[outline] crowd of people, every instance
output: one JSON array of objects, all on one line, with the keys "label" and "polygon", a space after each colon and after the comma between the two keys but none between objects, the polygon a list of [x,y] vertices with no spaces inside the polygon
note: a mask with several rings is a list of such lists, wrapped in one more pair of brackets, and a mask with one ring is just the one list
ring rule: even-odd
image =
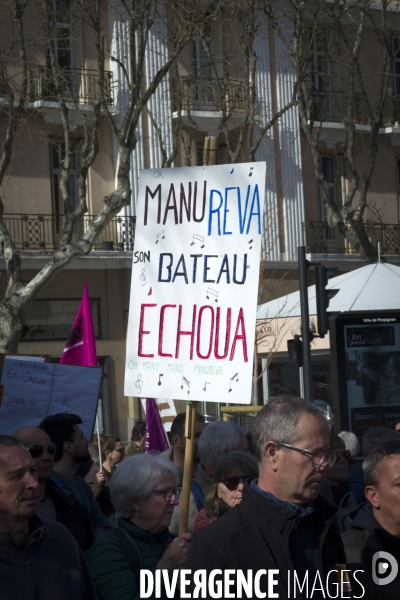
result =
[{"label": "crowd of people", "polygon": [[[0,600],[138,600],[143,597],[260,598],[356,598],[394,600],[400,596],[398,565],[400,558],[400,428],[377,427],[366,430],[362,442],[362,458],[358,438],[348,431],[334,436],[321,409],[302,399],[286,395],[273,398],[256,417],[251,435],[234,422],[205,422],[203,415],[196,415],[193,462],[187,532],[179,536],[185,444],[185,414],[178,414],[171,426],[170,449],[160,454],[145,453],[146,422],[137,421],[127,448],[116,435],[97,435],[90,446],[82,431],[80,416],[69,414],[48,415],[37,427],[20,427],[10,436],[0,435],[0,550],[3,575]],[[145,591],[143,573],[156,575],[162,573],[153,592]],[[184,591],[177,574],[190,574]]]}]

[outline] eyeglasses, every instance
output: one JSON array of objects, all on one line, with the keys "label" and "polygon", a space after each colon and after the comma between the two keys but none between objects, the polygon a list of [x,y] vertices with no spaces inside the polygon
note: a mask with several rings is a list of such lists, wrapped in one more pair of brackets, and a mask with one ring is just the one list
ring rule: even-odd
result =
[{"label": "eyeglasses", "polygon": [[239,484],[241,483],[243,484],[246,478],[251,476],[250,475],[246,475],[244,476],[232,476],[226,477],[226,478],[219,481],[219,482],[224,484],[226,488],[230,491],[233,491],[237,489]]},{"label": "eyeglasses", "polygon": [[387,456],[391,455],[392,454],[400,452],[400,440],[390,440],[386,442],[385,442],[378,447],[377,450],[381,453]]},{"label": "eyeglasses", "polygon": [[160,496],[162,496],[165,502],[169,503],[174,495],[175,499],[179,499],[181,491],[181,488],[177,488],[173,489],[169,488],[168,489],[162,490],[152,490],[152,492]]},{"label": "eyeglasses", "polygon": [[314,469],[316,469],[325,466],[332,466],[337,459],[339,454],[338,451],[328,452],[316,451],[318,452],[311,451],[306,449],[300,448],[273,440],[278,446],[297,451],[308,456],[312,457],[312,465]]},{"label": "eyeglasses", "polygon": [[44,452],[45,451],[47,451],[50,456],[54,457],[58,448],[57,447],[54,443],[47,445],[41,445],[37,444],[29,447],[28,450],[32,458],[37,458],[41,456]]},{"label": "eyeglasses", "polygon": [[125,449],[123,448],[118,448],[120,449],[115,448],[112,450],[121,453],[119,454],[125,453]]}]

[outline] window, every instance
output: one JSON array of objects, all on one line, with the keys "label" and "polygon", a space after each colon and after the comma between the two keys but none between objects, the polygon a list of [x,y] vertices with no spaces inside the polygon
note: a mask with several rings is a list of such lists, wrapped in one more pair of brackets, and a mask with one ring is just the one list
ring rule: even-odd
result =
[{"label": "window", "polygon": [[328,58],[328,49],[326,37],[322,32],[322,34],[314,36],[313,43],[313,89],[321,93],[328,93],[331,89],[331,67]]},{"label": "window", "polygon": [[[321,158],[322,164],[322,172],[325,179],[331,196],[337,206],[341,206],[342,202],[340,184],[341,179],[337,161],[335,161],[333,157],[328,157],[326,156]],[[324,199],[321,191],[319,189],[320,201],[320,219],[322,222],[326,222],[325,205]],[[327,233],[327,240],[335,240],[336,236],[335,231],[329,227]]]},{"label": "window", "polygon": [[[51,173],[53,208],[53,213],[55,217],[55,232],[59,235],[61,227],[61,219],[65,212],[65,207],[61,197],[60,186],[60,181],[62,164],[65,158],[65,144],[60,142],[50,142]],[[76,206],[77,196],[78,160],[78,155],[74,144],[71,144],[70,164],[68,188],[70,202],[73,210]]]},{"label": "window", "polygon": [[55,51],[59,66],[63,69],[71,68],[72,64],[72,54],[71,31],[71,19],[70,0],[53,0],[53,5],[56,21],[56,27],[57,31],[55,45]]},{"label": "window", "polygon": [[[269,367],[269,375],[270,397],[276,396],[282,394],[292,394],[300,397],[300,386],[299,369],[296,363],[291,362],[288,357],[281,357],[277,356],[272,362]],[[315,400],[319,400],[331,406],[333,401],[332,395],[331,374],[331,362],[329,354],[318,354],[312,353],[311,359],[312,363],[313,394]]]},{"label": "window", "polygon": [[313,57],[312,68],[312,90],[313,94],[312,111],[312,118],[318,121],[338,121],[337,110],[340,108],[335,104],[335,100],[332,93],[333,89],[332,80],[332,66],[329,57],[328,40],[325,32],[318,32],[313,35],[312,40]]},{"label": "window", "polygon": [[400,96],[400,39],[394,37],[392,41],[393,57],[393,70],[394,80],[393,84],[394,90],[394,96]]},{"label": "window", "polygon": [[192,63],[195,80],[195,99],[200,106],[215,105],[214,90],[212,83],[212,68],[209,56],[204,46],[204,42],[208,48],[209,52],[211,52],[211,38],[207,36],[202,39],[198,38],[192,42]]},{"label": "window", "polygon": [[[46,340],[67,340],[82,299],[44,299],[42,300],[36,300],[27,311],[26,316],[26,326],[22,337],[23,341]],[[95,298],[90,299],[93,318],[95,337],[101,339],[100,314],[100,300]]]}]

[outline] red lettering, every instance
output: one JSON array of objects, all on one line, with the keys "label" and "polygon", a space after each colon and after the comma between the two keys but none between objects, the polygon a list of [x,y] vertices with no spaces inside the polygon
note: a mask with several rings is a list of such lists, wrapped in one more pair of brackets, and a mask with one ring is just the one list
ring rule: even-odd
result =
[{"label": "red lettering", "polygon": [[195,329],[197,309],[197,305],[193,305],[192,329],[188,331],[181,330],[182,305],[179,305],[179,311],[177,333],[175,358],[179,358],[180,343],[180,339],[182,335],[191,335],[190,354],[190,360],[194,359],[193,358],[193,352]]},{"label": "red lettering", "polygon": [[[244,317],[242,308],[240,308],[236,327],[235,334],[233,341],[230,355],[229,360],[232,361],[234,357],[236,346],[236,341],[242,340],[243,344],[243,350],[244,362],[248,362],[247,346]],[[241,327],[241,333],[239,336],[239,327]]]},{"label": "red lettering", "polygon": [[[215,320],[213,306],[205,305],[200,308],[198,320],[197,338],[196,351],[199,358],[204,359],[209,359],[212,349],[212,345],[214,333],[214,322]],[[211,325],[209,337],[210,339],[209,343],[208,352],[206,355],[202,355],[200,351],[201,331],[201,326],[203,311],[208,308],[211,312]]]},{"label": "red lettering", "polygon": [[160,316],[159,334],[158,355],[160,356],[169,357],[173,357],[173,355],[172,354],[164,353],[162,349],[163,340],[164,318],[164,314],[166,309],[169,308],[175,308],[176,306],[177,305],[166,304],[168,305],[164,305],[161,307]]},{"label": "red lettering", "polygon": [[144,354],[142,350],[143,340],[143,336],[149,334],[150,330],[146,331],[142,328],[144,328],[144,316],[145,308],[150,307],[155,307],[158,305],[156,304],[142,304],[141,307],[140,320],[139,329],[138,352],[138,356],[143,357],[154,357],[154,354]]},{"label": "red lettering", "polygon": [[230,333],[231,325],[231,316],[232,308],[227,308],[226,332],[225,337],[225,345],[224,354],[220,355],[219,352],[219,347],[220,325],[220,307],[217,308],[216,323],[216,329],[214,349],[214,354],[216,359],[224,359],[227,357],[229,350]]}]

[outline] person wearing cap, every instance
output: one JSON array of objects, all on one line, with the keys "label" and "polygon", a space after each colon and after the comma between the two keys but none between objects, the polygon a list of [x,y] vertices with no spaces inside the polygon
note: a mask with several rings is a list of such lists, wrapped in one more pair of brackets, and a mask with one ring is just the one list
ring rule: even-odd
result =
[{"label": "person wearing cap", "polygon": [[82,551],[89,550],[94,540],[89,513],[81,503],[73,501],[71,497],[66,495],[62,490],[51,478],[53,472],[54,458],[56,451],[56,445],[52,443],[48,435],[38,427],[26,426],[16,430],[12,435],[27,448],[36,466],[39,484],[39,506],[37,514],[40,518],[59,522],[67,528],[75,539]]},{"label": "person wearing cap", "polygon": [[361,597],[365,600],[379,599],[394,600],[400,597],[400,578],[398,572],[400,561],[400,439],[386,441],[371,451],[362,463],[365,481],[365,495],[368,501],[349,514],[350,529],[342,534],[347,561],[347,566],[350,572],[353,597]]}]

